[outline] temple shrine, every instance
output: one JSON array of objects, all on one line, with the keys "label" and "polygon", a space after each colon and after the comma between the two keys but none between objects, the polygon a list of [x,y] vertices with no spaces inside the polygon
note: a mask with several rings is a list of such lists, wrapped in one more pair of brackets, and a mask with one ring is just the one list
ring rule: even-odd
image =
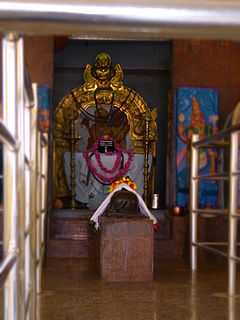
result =
[{"label": "temple shrine", "polygon": [[[52,137],[50,164],[52,181],[49,195],[51,210],[49,216],[48,257],[75,257],[88,258],[92,261],[92,253],[96,254],[96,247],[100,248],[104,240],[95,241],[93,229],[98,229],[99,234],[107,227],[109,236],[110,250],[117,246],[111,236],[111,227],[107,221],[117,221],[124,235],[130,238],[140,228],[136,219],[140,219],[140,223],[151,222],[155,231],[151,235],[149,260],[151,271],[158,263],[159,259],[180,258],[188,255],[186,244],[189,220],[189,212],[190,146],[193,135],[197,133],[201,139],[218,132],[219,116],[218,91],[210,88],[178,87],[170,101],[170,75],[171,43],[166,41],[158,44],[137,43],[135,50],[133,43],[126,44],[126,50],[119,59],[115,57],[120,44],[106,43],[103,52],[101,43],[96,43],[90,50],[82,41],[68,40],[61,49],[55,51],[56,66],[55,71],[56,80],[54,89],[51,133]],[[201,208],[221,206],[224,200],[218,183],[214,181],[202,181],[199,198]],[[214,148],[200,153],[199,164],[202,174],[214,174],[217,169],[218,154]],[[139,58],[134,62],[134,51],[142,50],[149,54],[154,52],[159,60],[149,61]],[[154,84],[160,78],[163,84],[159,95]],[[142,231],[134,243],[135,248],[144,240]],[[44,86],[41,91],[43,104],[49,94]],[[124,218],[132,231],[131,234],[125,235]],[[135,187],[127,189],[118,189],[121,184]],[[80,81],[74,80],[76,72],[79,72]],[[139,263],[145,259],[143,254],[138,256]],[[202,229],[203,234],[207,232],[203,224]],[[78,57],[78,52],[82,52],[82,59]],[[148,69],[159,70],[156,74]],[[121,65],[121,61],[126,65],[126,69]],[[147,85],[151,77],[151,86]],[[44,131],[44,119],[42,125]]]},{"label": "temple shrine", "polygon": [[[5,313],[5,320],[69,320],[127,320],[133,317],[137,320],[148,319],[237,320],[240,313],[238,270],[239,254],[240,183],[239,153],[240,115],[239,89],[240,83],[240,45],[237,41],[187,39],[133,39],[87,39],[73,35],[24,37],[25,54],[22,50],[22,35],[3,36],[3,117],[0,123],[0,138],[3,146],[0,150],[0,192],[2,203],[0,211],[0,281],[5,283],[0,295],[0,317]],[[11,310],[16,310],[26,316],[14,318]]]}]

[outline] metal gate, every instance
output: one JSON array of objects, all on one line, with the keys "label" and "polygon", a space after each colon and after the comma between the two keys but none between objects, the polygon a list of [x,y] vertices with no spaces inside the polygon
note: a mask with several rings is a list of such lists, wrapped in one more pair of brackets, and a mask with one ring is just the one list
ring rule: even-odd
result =
[{"label": "metal gate", "polygon": [[4,186],[4,258],[0,268],[1,284],[4,284],[4,320],[37,319],[37,304],[36,293],[41,291],[41,270],[44,252],[44,230],[46,214],[47,174],[47,138],[37,130],[37,85],[28,83],[24,74],[23,41],[22,37],[9,33],[3,40],[3,119],[0,123],[0,138],[4,145],[4,170],[3,174]]},{"label": "metal gate", "polygon": [[[228,259],[228,293],[229,297],[233,297],[236,295],[237,273],[237,262],[240,262],[240,257],[236,255],[238,254],[237,248],[238,244],[237,242],[238,220],[240,217],[240,213],[238,208],[239,180],[240,175],[239,164],[239,151],[240,125],[236,125],[224,131],[205,139],[200,140],[198,135],[194,134],[192,139],[191,156],[191,183],[190,187],[191,199],[190,211],[191,215],[191,263],[192,271],[197,271],[197,248],[202,248],[214,253],[222,256]],[[228,231],[228,242],[206,242],[198,240],[198,217],[200,216],[208,218],[210,214],[216,217],[226,215],[229,224]],[[227,150],[229,154],[229,167],[228,172],[220,172],[216,174],[203,175],[199,174],[199,149],[216,148],[222,152]],[[219,181],[224,190],[228,195],[228,205],[221,208],[199,208],[199,204],[198,200],[199,194],[199,183],[203,180],[208,180]],[[223,181],[228,181],[228,188],[224,185]],[[220,249],[223,247],[227,248],[227,250]],[[221,169],[225,166],[220,165]],[[221,157],[222,161],[225,157]]]}]

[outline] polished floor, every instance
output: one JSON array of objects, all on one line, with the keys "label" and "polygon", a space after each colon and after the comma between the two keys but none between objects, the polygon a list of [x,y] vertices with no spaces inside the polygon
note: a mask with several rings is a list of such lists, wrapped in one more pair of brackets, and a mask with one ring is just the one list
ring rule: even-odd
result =
[{"label": "polished floor", "polygon": [[207,267],[201,266],[195,277],[192,277],[188,264],[182,261],[161,261],[156,271],[155,281],[148,283],[105,283],[98,278],[95,273],[89,271],[87,260],[81,259],[72,260],[58,259],[52,259],[47,261],[44,271],[43,290],[40,296],[40,320],[161,320],[165,319],[172,320],[240,320],[240,296],[229,300],[226,295],[227,285],[227,267],[223,262],[209,263]]}]

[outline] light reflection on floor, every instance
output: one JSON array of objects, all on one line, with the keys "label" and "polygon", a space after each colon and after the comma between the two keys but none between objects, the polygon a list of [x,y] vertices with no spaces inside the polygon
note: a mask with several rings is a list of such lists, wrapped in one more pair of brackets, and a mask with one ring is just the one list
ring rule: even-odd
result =
[{"label": "light reflection on floor", "polygon": [[226,265],[212,264],[206,268],[201,268],[193,278],[187,263],[172,261],[161,262],[156,273],[156,279],[151,283],[103,283],[95,274],[88,271],[87,260],[81,259],[70,260],[60,259],[52,259],[47,261],[44,273],[43,291],[40,297],[40,320],[157,320],[161,319],[176,320],[222,320],[226,319],[233,320],[240,320],[240,298],[228,299],[226,295],[227,289],[227,270]]}]

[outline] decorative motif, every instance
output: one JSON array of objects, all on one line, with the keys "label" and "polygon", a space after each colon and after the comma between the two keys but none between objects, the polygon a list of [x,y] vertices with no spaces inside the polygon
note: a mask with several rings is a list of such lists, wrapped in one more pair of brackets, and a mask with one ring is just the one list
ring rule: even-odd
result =
[{"label": "decorative motif", "polygon": [[39,129],[43,132],[48,132],[49,128],[49,118],[50,108],[52,104],[51,98],[50,89],[47,85],[38,85],[37,89],[38,105],[38,123]]},{"label": "decorative motif", "polygon": [[[151,112],[142,97],[135,91],[123,85],[123,72],[121,67],[118,63],[115,67],[112,66],[110,57],[105,53],[100,53],[96,58],[95,66],[87,65],[84,72],[84,77],[85,83],[77,89],[73,89],[69,95],[65,96],[56,109],[56,120],[55,133],[59,136],[64,136],[68,130],[68,128],[73,117],[76,119],[82,114],[94,121],[100,118],[105,122],[115,115],[118,110],[126,115],[130,128],[129,132],[133,143],[134,152],[139,153],[144,153],[144,134],[145,114],[148,113],[151,121],[150,126],[150,140],[155,140],[157,132],[155,117],[155,111]],[[89,113],[89,108],[98,107],[96,118],[93,118]],[[111,106],[114,114],[107,113],[106,105]],[[117,139],[112,135],[115,140]]]},{"label": "decorative motif", "polygon": [[[218,129],[218,95],[216,90],[199,88],[178,88],[176,95],[176,128],[177,132],[176,139],[176,201],[175,205],[179,207],[187,207],[189,194],[190,153],[189,149],[193,132],[199,134],[201,140],[209,135],[216,133]],[[218,187],[216,181],[202,181],[199,185],[199,207],[215,207],[217,204],[217,199]],[[200,174],[212,174],[216,173],[217,155],[216,150],[212,149],[205,150],[200,150],[199,159],[199,168]]]}]

